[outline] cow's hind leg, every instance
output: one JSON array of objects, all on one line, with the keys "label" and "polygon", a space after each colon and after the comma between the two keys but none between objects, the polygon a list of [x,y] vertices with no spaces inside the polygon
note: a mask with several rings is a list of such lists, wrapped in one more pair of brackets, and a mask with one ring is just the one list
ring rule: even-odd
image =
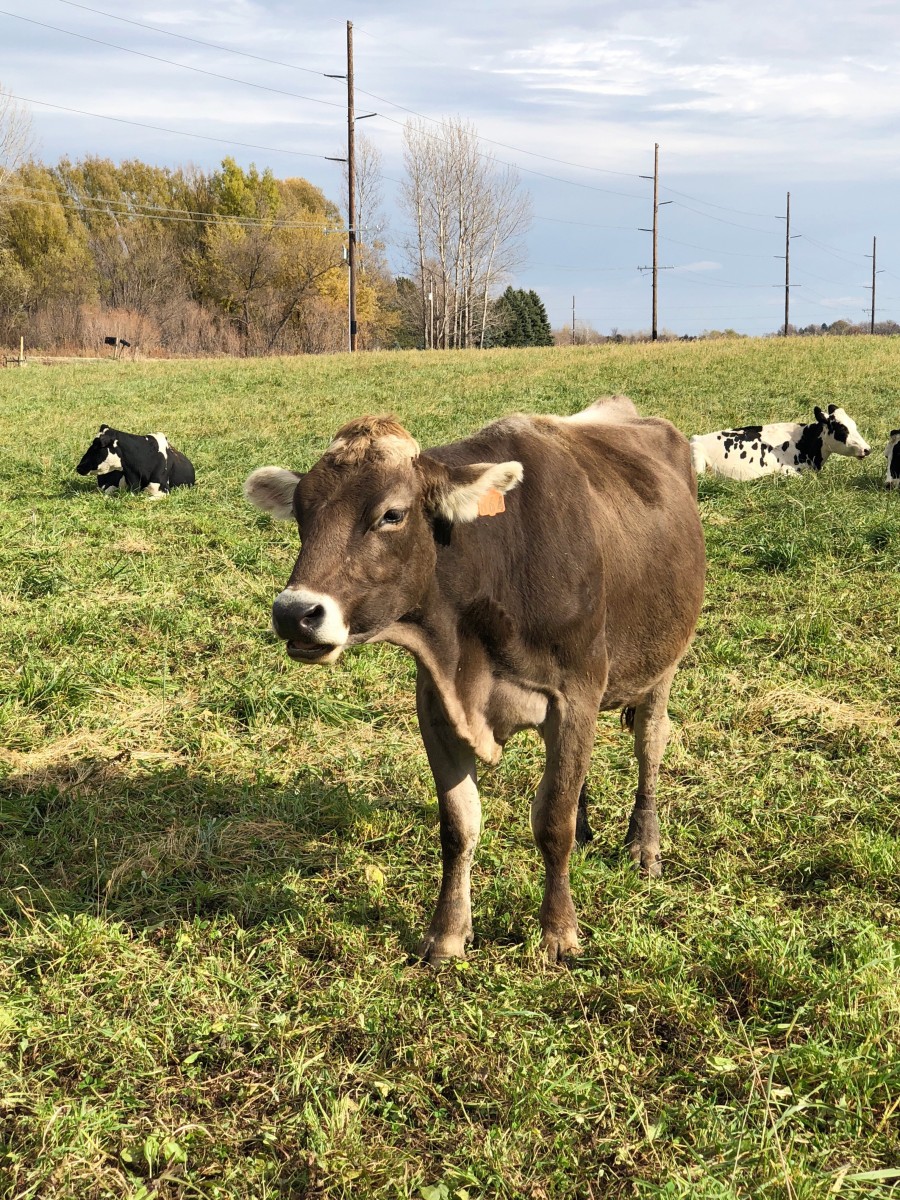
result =
[{"label": "cow's hind leg", "polygon": [[449,723],[425,669],[420,666],[417,681],[417,710],[421,733],[437,790],[442,854],[442,882],[437,906],[420,948],[421,957],[433,964],[452,957],[464,957],[466,944],[472,940],[471,890],[470,885],[471,866],[480,831],[481,808],[476,779],[475,755],[471,747],[460,739]]},{"label": "cow's hind leg", "polygon": [[674,668],[634,706],[634,727],[635,751],[638,762],[638,787],[626,837],[626,843],[633,863],[653,878],[662,875],[659,828],[656,805],[656,788],[660,764],[669,738],[670,724],[667,712],[668,699],[675,670]]},{"label": "cow's hind leg", "polygon": [[579,951],[577,919],[571,895],[569,879],[569,861],[575,843],[577,827],[586,827],[586,812],[582,824],[579,820],[579,805],[594,740],[597,707],[595,703],[565,701],[553,704],[541,729],[546,747],[546,767],[531,807],[532,830],[545,864],[545,889],[539,917],[543,933],[542,944],[546,957],[553,963]]}]

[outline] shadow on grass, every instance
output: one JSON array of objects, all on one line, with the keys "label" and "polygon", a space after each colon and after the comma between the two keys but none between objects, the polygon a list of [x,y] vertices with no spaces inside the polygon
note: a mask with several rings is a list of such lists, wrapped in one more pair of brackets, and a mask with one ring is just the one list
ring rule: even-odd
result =
[{"label": "shadow on grass", "polygon": [[884,480],[884,470],[879,475],[865,474],[856,474],[850,475],[846,482],[852,489],[868,493],[878,493],[883,494],[886,490]]},{"label": "shadow on grass", "polygon": [[[49,765],[8,775],[0,784],[0,919],[14,920],[17,913],[98,914],[144,929],[171,920],[226,913],[243,925],[261,924],[298,910],[304,903],[302,879],[340,871],[341,849],[354,845],[354,825],[370,810],[370,798],[304,769],[284,787],[269,781],[206,777],[176,765],[157,769],[121,760],[96,758],[63,759]],[[328,902],[329,886],[318,886],[319,904]]]}]

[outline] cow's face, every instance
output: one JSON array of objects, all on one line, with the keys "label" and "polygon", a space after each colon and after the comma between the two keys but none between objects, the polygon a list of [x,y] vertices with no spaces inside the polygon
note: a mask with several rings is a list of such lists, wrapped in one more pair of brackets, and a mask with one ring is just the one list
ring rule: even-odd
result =
[{"label": "cow's face", "polygon": [[854,422],[843,409],[831,404],[826,415],[817,405],[814,410],[816,419],[823,427],[823,447],[832,453],[859,458],[864,458],[870,454],[871,448],[863,438]]},{"label": "cow's face", "polygon": [[254,471],[245,484],[245,494],[252,504],[282,519],[297,519],[302,547],[286,589],[274,601],[271,620],[276,634],[286,641],[289,656],[302,662],[333,663],[345,647],[370,640],[421,605],[433,581],[437,540],[445,540],[451,525],[478,519],[486,498],[512,490],[522,478],[521,463],[499,463],[450,468],[420,453],[416,442],[391,418],[363,418],[342,428],[323,457],[305,476],[273,466]]},{"label": "cow's face", "polygon": [[76,471],[81,475],[86,475],[93,471],[101,474],[122,468],[121,460],[117,452],[118,446],[116,432],[105,425],[101,425],[97,435],[76,467]]}]

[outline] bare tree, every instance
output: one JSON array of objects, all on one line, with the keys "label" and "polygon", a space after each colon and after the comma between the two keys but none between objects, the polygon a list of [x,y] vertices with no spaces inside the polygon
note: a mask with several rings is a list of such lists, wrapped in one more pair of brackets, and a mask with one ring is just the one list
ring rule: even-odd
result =
[{"label": "bare tree", "polygon": [[30,113],[0,84],[0,193],[5,191],[11,176],[29,156],[33,147],[32,123]]},{"label": "bare tree", "polygon": [[[356,138],[355,154],[356,158],[355,204],[359,246],[362,265],[365,265],[368,251],[381,239],[384,222],[380,209],[382,201],[382,156],[377,147],[363,134]],[[345,197],[348,191],[347,180],[347,166],[345,162],[343,171]]]},{"label": "bare tree", "polygon": [[531,210],[530,197],[522,189],[514,167],[501,168],[492,155],[481,151],[474,126],[458,120],[446,120],[437,132],[422,121],[409,121],[405,131],[405,161],[407,173],[402,200],[414,232],[406,248],[412,274],[417,278],[425,347],[463,348],[484,345],[491,295],[521,260],[524,236],[530,224]]}]

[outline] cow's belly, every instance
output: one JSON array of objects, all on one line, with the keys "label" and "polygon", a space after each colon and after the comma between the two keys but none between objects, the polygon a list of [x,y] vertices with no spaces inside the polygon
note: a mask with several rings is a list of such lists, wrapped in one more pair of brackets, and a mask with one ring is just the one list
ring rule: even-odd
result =
[{"label": "cow's belly", "polygon": [[515,733],[523,729],[537,727],[543,723],[547,714],[548,700],[545,694],[507,680],[494,679],[485,714],[486,722],[498,743],[503,744]]}]

